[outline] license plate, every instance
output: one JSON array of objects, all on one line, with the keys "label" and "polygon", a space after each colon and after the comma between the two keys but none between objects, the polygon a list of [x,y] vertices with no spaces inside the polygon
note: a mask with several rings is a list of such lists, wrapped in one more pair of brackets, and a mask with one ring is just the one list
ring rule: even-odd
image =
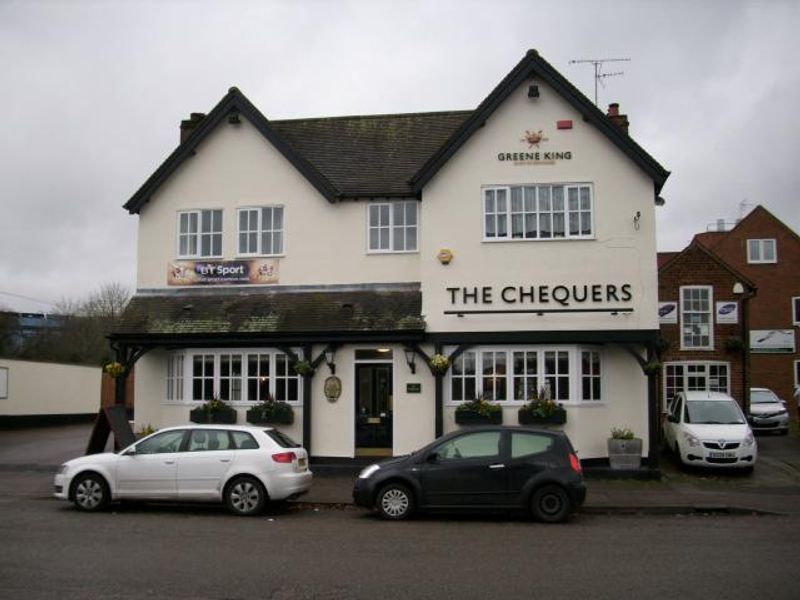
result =
[{"label": "license plate", "polygon": [[732,451],[719,451],[715,452],[709,452],[709,458],[736,458],[736,453]]}]

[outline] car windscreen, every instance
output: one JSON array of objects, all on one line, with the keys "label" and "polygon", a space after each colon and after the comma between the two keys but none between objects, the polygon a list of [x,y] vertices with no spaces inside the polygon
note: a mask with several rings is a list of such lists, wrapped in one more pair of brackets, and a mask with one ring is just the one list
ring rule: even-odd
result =
[{"label": "car windscreen", "polygon": [[696,424],[741,424],[745,423],[744,419],[738,406],[734,401],[708,401],[696,400],[686,402],[687,412],[685,416],[685,422]]},{"label": "car windscreen", "polygon": [[778,401],[777,397],[771,392],[766,390],[753,390],[750,394],[750,403],[754,404],[777,403]]},{"label": "car windscreen", "polygon": [[301,446],[293,440],[287,435],[277,430],[265,430],[265,433],[279,445],[284,448],[296,448]]}]

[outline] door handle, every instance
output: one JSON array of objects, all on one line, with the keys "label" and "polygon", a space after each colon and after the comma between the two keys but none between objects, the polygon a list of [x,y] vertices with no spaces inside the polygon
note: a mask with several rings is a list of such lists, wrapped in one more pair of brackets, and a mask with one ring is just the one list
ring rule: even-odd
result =
[{"label": "door handle", "polygon": [[166,464],[170,465],[175,463],[175,460],[166,460],[165,463]]},{"label": "door handle", "polygon": [[501,463],[497,463],[499,464],[495,464],[489,465],[489,469],[498,470],[496,469],[501,469],[505,468],[505,465]]},{"label": "door handle", "polygon": [[227,458],[223,458],[219,459],[221,463],[226,463],[230,462],[231,459]]}]

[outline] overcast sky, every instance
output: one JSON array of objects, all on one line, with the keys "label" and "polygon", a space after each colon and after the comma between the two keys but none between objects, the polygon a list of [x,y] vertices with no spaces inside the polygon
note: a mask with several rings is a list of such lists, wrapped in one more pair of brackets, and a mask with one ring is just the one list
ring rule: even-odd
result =
[{"label": "overcast sky", "polygon": [[796,108],[800,98],[800,2],[792,1],[505,1],[501,0],[381,1],[74,1],[0,0],[0,112],[5,116],[0,142],[0,306],[13,310],[46,311],[61,298],[79,298],[108,281],[135,287],[136,218],[120,208],[178,143],[178,123],[192,111],[208,112],[234,84],[270,119],[475,108],[531,47],[591,98],[594,90],[592,66],[569,64],[571,59],[630,58],[630,62],[607,65],[606,72],[624,70],[624,75],[608,78],[597,103],[619,102],[631,121],[631,135],[672,174],[661,193],[668,203],[657,211],[659,250],[678,250],[719,218],[736,220],[742,202],[762,204],[795,230],[800,231],[800,197],[797,193],[800,126]]}]

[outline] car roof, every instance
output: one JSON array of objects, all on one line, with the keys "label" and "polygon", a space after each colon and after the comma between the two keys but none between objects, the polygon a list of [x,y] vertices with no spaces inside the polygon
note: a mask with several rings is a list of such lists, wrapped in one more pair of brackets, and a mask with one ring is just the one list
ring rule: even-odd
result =
[{"label": "car roof", "polygon": [[204,424],[186,423],[188,424],[177,425],[163,428],[159,430],[159,432],[191,428],[192,429],[215,430],[229,430],[254,431],[265,431],[274,429],[273,427],[265,426],[248,425],[226,424]]},{"label": "car roof", "polygon": [[686,391],[682,392],[687,401],[735,401],[732,397],[727,394],[719,392],[699,391]]},{"label": "car roof", "polygon": [[758,387],[751,387],[750,390],[752,392],[756,391],[767,392],[771,392],[773,391],[768,388]]}]

